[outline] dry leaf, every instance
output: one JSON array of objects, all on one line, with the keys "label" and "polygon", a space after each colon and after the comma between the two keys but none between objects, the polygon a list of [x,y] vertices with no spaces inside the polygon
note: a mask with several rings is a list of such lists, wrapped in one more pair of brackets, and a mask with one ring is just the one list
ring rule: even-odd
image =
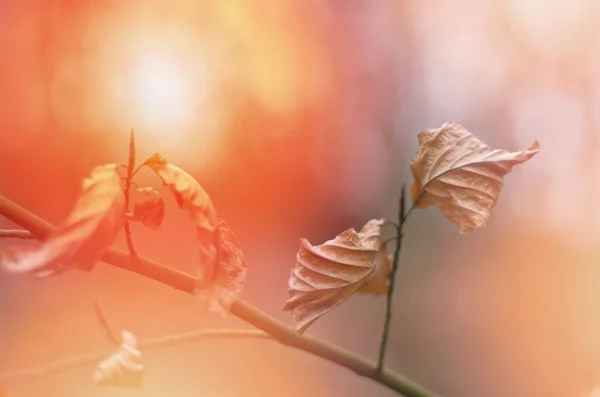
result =
[{"label": "dry leaf", "polygon": [[85,179],[82,185],[83,191],[63,226],[49,237],[45,243],[34,249],[28,250],[15,250],[4,253],[0,259],[0,263],[5,270],[12,273],[24,273],[33,272],[39,275],[52,273],[76,266],[89,271],[99,259],[107,248],[112,245],[118,233],[125,221],[125,199],[116,164],[107,164],[94,169],[90,177]]},{"label": "dry leaf", "polygon": [[164,218],[165,212],[165,204],[162,197],[158,191],[151,187],[144,187],[137,190],[144,196],[142,198],[135,202],[131,221],[138,221],[153,230],[158,230],[160,227]]},{"label": "dry leaf", "polygon": [[511,153],[504,150],[493,150],[456,122],[448,122],[438,129],[432,129],[420,132],[418,136],[420,148],[411,165],[413,180],[411,191],[412,198],[416,208],[425,208],[431,205],[437,205],[448,220],[460,227],[460,232],[465,233],[486,225],[491,211],[495,205],[503,184],[503,177],[515,166],[528,160],[539,151],[540,146],[537,140],[526,150]]},{"label": "dry leaf", "polygon": [[174,195],[180,208],[188,210],[197,227],[197,238],[200,243],[200,264],[197,269],[198,281],[196,288],[196,294],[209,300],[210,309],[224,314],[229,313],[230,306],[242,290],[246,274],[246,264],[241,249],[234,236],[224,221],[219,219],[214,206],[208,194],[194,178],[183,170],[168,162],[157,153],[144,162],[159,176]]},{"label": "dry leaf", "polygon": [[[228,314],[230,306],[238,297],[243,289],[247,271],[246,261],[240,245],[234,234],[224,220],[219,218],[218,222],[219,242],[218,250],[219,266],[213,271],[214,277],[213,282],[205,285],[199,285],[199,289],[197,293],[200,295],[208,295],[211,310],[219,312],[223,315]],[[200,279],[206,278],[201,274]]]},{"label": "dry leaf", "polygon": [[380,235],[384,219],[375,219],[369,221],[358,234],[354,229],[345,230],[334,239],[314,247],[305,239],[301,239],[301,247],[297,254],[297,259],[289,280],[290,298],[283,308],[292,312],[292,321],[297,332],[301,334],[317,319],[346,300],[357,291],[368,293],[385,294],[387,290],[387,278],[389,274],[389,254],[387,250],[380,250]]},{"label": "dry leaf", "polygon": [[140,363],[141,353],[137,348],[137,340],[135,335],[123,329],[122,334],[122,341],[119,350],[98,364],[93,374],[94,383],[98,385],[127,387],[135,389],[140,389],[142,384],[142,377],[145,371],[144,366]]},{"label": "dry leaf", "polygon": [[387,295],[388,290],[391,267],[393,259],[393,252],[390,251],[387,244],[382,242],[379,247],[379,251],[375,261],[375,269],[371,272],[371,276],[358,291],[360,293],[380,295]]}]

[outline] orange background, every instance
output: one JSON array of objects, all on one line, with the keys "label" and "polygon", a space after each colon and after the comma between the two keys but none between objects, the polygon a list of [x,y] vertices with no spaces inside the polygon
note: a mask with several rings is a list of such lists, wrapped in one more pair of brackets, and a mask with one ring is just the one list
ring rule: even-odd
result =
[{"label": "orange background", "polygon": [[[0,193],[55,224],[61,222],[78,194],[81,179],[101,162],[126,162],[129,128],[136,128],[140,160],[158,151],[200,180],[243,245],[250,271],[242,297],[287,323],[291,317],[280,310],[287,297],[287,280],[301,236],[318,244],[351,227],[358,229],[371,217],[395,218],[397,198],[420,131],[455,119],[491,146],[520,151],[539,138],[541,153],[506,177],[505,185],[488,227],[463,237],[434,209],[414,212],[406,229],[387,363],[393,368],[448,397],[580,396],[600,381],[600,276],[598,256],[600,181],[599,144],[600,64],[599,6],[592,0],[575,2],[439,0],[418,4],[394,0],[337,2],[319,1],[125,2],[25,0],[0,2]],[[200,328],[248,326],[236,318],[223,320],[207,312],[201,302],[148,280],[99,263],[92,273],[73,272],[37,283],[0,275],[0,373],[110,347],[91,309],[98,300],[114,329],[124,328],[143,338]],[[315,357],[265,341],[209,340],[143,353],[148,373],[144,392],[93,387],[90,366],[6,387],[12,396],[333,396],[394,395],[383,387]],[[309,332],[375,360],[384,316],[384,298],[358,295],[316,322]],[[143,255],[193,273],[196,251],[191,221],[168,196],[166,221],[158,234],[134,225],[135,242]],[[160,187],[160,182],[148,172],[141,172],[137,184]],[[1,228],[16,227],[0,219]],[[3,240],[0,247],[16,243]]]}]

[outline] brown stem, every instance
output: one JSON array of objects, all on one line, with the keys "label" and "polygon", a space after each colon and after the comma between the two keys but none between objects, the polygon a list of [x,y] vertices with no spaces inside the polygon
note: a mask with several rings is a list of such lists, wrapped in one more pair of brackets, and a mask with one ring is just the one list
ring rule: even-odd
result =
[{"label": "brown stem", "polygon": [[26,230],[8,230],[0,229],[0,238],[6,238],[27,239],[37,239],[37,237],[35,236],[30,232]]},{"label": "brown stem", "polygon": [[[115,351],[111,349],[69,358],[53,362],[42,366],[0,374],[0,380],[3,384],[16,382],[44,376],[65,371],[74,368],[97,363]],[[148,339],[138,341],[138,347],[147,350],[159,347],[172,346],[179,343],[195,341],[201,339],[225,337],[228,338],[255,338],[270,339],[270,335],[258,330],[213,329],[201,330],[169,335]]]},{"label": "brown stem", "polygon": [[[231,305],[231,313],[271,335],[281,343],[300,349],[336,363],[349,369],[362,376],[367,377],[407,397],[440,397],[440,395],[429,390],[405,377],[386,368],[379,371],[376,363],[339,347],[317,339],[307,334],[300,336],[291,328],[244,301],[239,299]],[[139,256],[136,261],[132,261],[128,254],[115,248],[110,248],[102,255],[102,261],[113,266],[147,277],[176,289],[193,295],[197,281],[195,277],[175,269]],[[0,195],[0,213],[12,221],[29,230],[43,241],[56,227],[15,203]]]}]

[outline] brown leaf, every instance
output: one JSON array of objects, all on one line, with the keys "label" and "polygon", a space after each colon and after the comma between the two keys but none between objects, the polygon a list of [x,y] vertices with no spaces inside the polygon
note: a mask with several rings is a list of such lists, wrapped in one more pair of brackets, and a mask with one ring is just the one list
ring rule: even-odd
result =
[{"label": "brown leaf", "polygon": [[194,178],[183,170],[168,162],[158,153],[148,159],[144,164],[150,167],[159,176],[174,195],[180,208],[188,210],[197,227],[197,238],[200,243],[200,264],[197,269],[199,282],[196,287],[196,294],[209,300],[210,309],[224,314],[228,313],[230,306],[242,290],[246,274],[246,264],[241,249],[234,236],[224,221],[219,219],[214,206],[208,194]]},{"label": "brown leaf", "polygon": [[431,205],[437,205],[448,220],[460,227],[460,233],[466,233],[486,225],[491,212],[495,205],[503,184],[503,177],[515,166],[528,160],[539,151],[540,146],[537,140],[526,150],[511,153],[504,150],[493,150],[456,122],[448,122],[438,129],[432,129],[420,132],[418,136],[420,148],[411,165],[413,180],[410,190],[415,208],[425,208]]},{"label": "brown leaf", "polygon": [[367,294],[386,295],[388,291],[388,287],[391,268],[393,257],[393,253],[388,249],[388,245],[384,243],[380,243],[378,254],[375,261],[375,268],[371,273],[370,278],[365,281],[364,285],[360,288],[358,292]]},{"label": "brown leaf", "polygon": [[137,347],[137,340],[135,335],[123,329],[122,334],[122,341],[118,351],[114,353],[98,364],[93,374],[93,379],[95,384],[103,386],[117,386],[135,389],[140,389],[142,385],[142,378],[145,372],[144,366],[140,363],[141,353]]},{"label": "brown leaf", "polygon": [[158,230],[160,227],[164,218],[165,212],[165,204],[163,199],[158,191],[151,187],[144,187],[137,190],[144,196],[135,203],[133,212],[132,221],[137,221],[154,230]]},{"label": "brown leaf", "polygon": [[215,208],[208,194],[193,177],[183,170],[168,162],[158,153],[147,159],[144,163],[158,175],[173,194],[179,207],[190,212],[198,228],[207,235],[213,234],[217,227],[218,222]]},{"label": "brown leaf", "polygon": [[[247,271],[246,261],[240,245],[234,234],[224,220],[219,218],[218,222],[219,244],[218,250],[219,258],[219,266],[213,271],[214,279],[211,284],[203,285],[198,285],[198,293],[200,296],[209,294],[208,298],[210,303],[211,309],[224,315],[229,313],[229,309],[231,305],[238,297],[243,289]],[[207,279],[202,274],[199,279]]]},{"label": "brown leaf", "polygon": [[107,164],[95,168],[89,178],[84,179],[82,186],[83,191],[63,226],[56,232],[49,237],[45,243],[32,250],[17,250],[9,251],[0,258],[0,263],[5,270],[12,273],[24,273],[33,272],[39,274],[49,274],[75,266],[89,271],[108,247],[112,245],[118,233],[125,221],[125,199],[116,164]]},{"label": "brown leaf", "polygon": [[333,239],[314,247],[305,239],[301,239],[301,246],[289,280],[290,298],[283,308],[292,312],[292,321],[297,332],[301,334],[317,319],[346,300],[357,291],[368,293],[385,294],[387,290],[387,277],[389,273],[389,263],[386,262],[387,250],[380,251],[380,235],[384,219],[372,219],[358,232],[350,228]]}]

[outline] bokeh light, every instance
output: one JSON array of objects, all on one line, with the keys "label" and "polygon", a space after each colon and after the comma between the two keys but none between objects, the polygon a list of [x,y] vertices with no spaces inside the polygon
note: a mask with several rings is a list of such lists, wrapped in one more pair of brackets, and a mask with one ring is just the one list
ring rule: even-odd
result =
[{"label": "bokeh light", "polygon": [[194,100],[192,93],[193,89],[197,84],[182,67],[184,60],[178,65],[175,57],[159,53],[141,57],[133,68],[135,78],[132,91],[136,124],[151,130],[163,130],[167,127],[170,127],[171,134],[178,130],[191,117]]}]

